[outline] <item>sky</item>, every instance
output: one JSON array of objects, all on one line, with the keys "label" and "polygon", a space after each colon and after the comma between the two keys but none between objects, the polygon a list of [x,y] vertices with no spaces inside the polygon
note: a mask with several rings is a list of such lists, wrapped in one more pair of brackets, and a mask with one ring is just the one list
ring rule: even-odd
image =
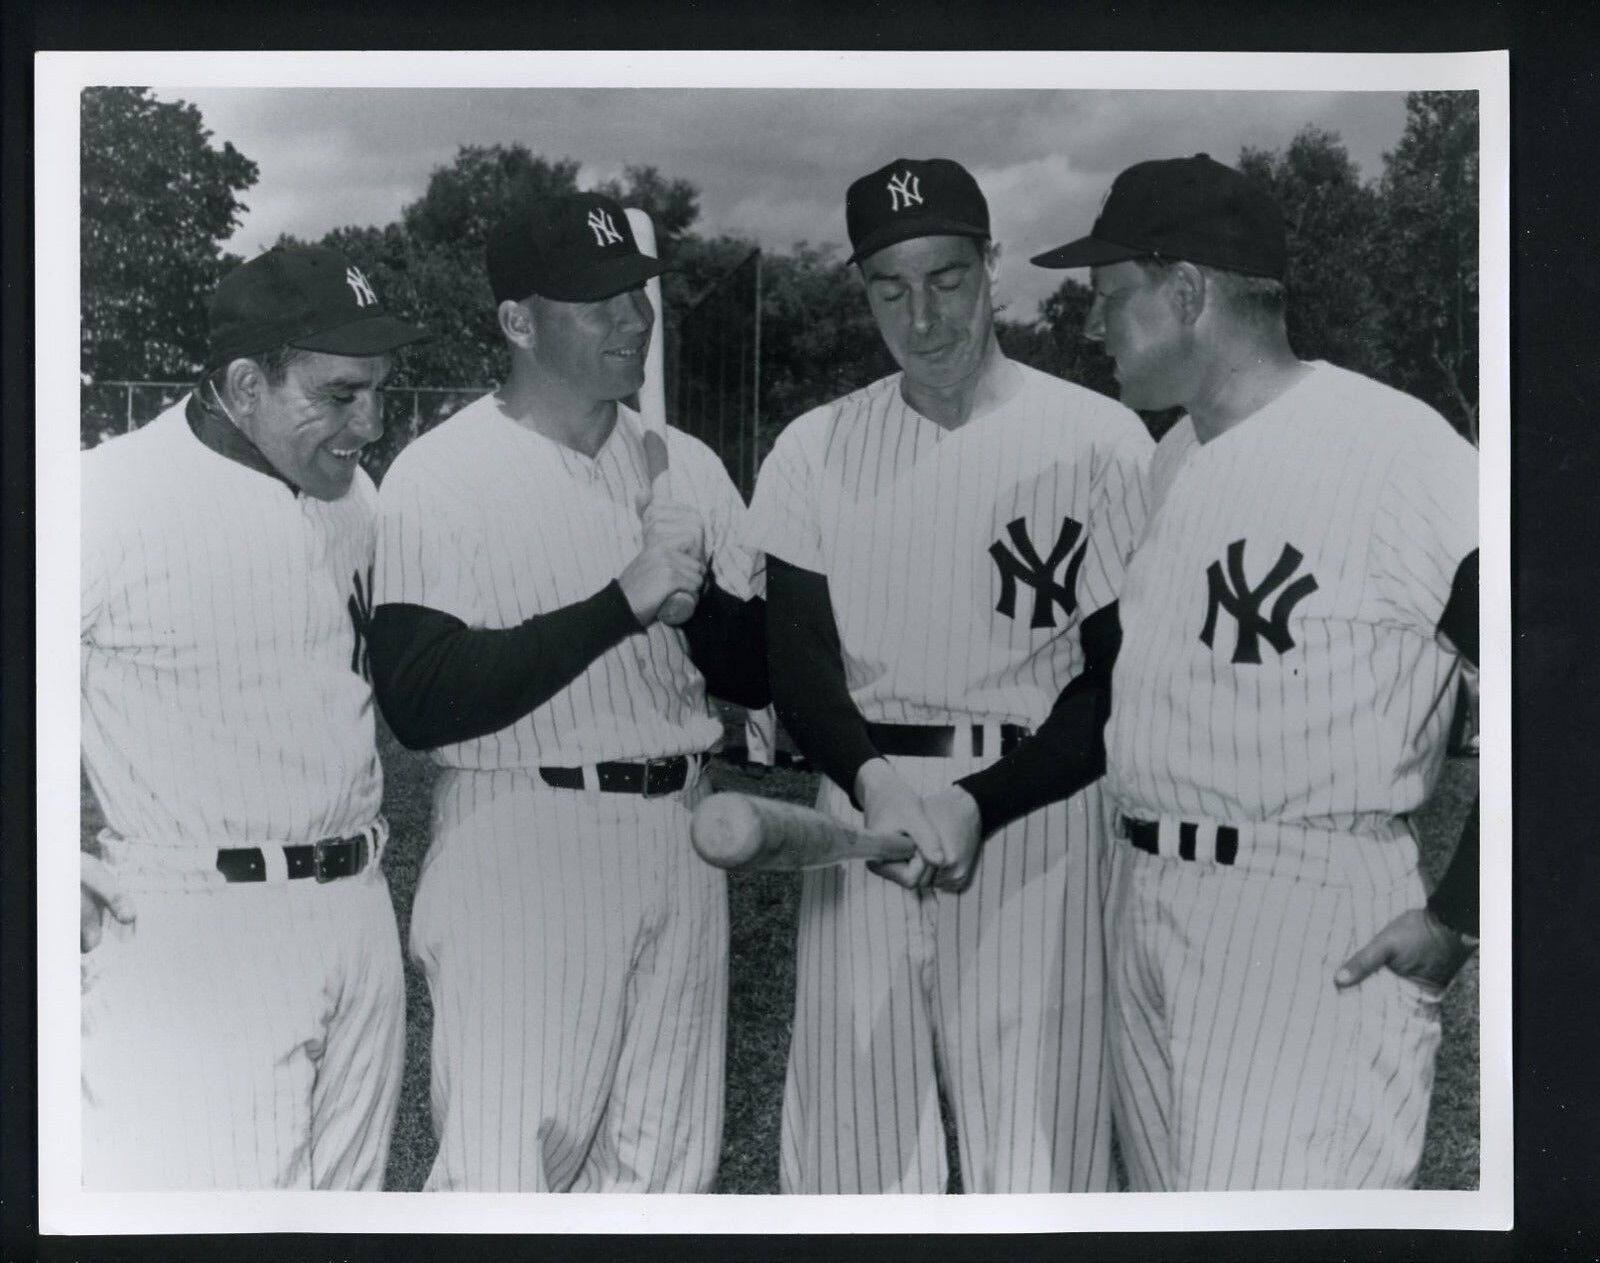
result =
[{"label": "sky", "polygon": [[667,177],[687,179],[700,189],[700,234],[742,234],[769,248],[845,242],[844,192],[851,180],[898,157],[952,157],[972,170],[989,200],[994,234],[1004,249],[999,296],[1013,318],[1028,319],[1062,276],[1033,267],[1027,257],[1086,233],[1114,175],[1132,162],[1204,151],[1231,164],[1244,147],[1282,149],[1305,126],[1339,134],[1366,179],[1375,178],[1404,129],[1404,93],[1384,91],[1343,92],[1100,90],[630,88],[238,88],[208,87],[157,89],[156,96],[196,104],[217,145],[226,140],[259,165],[259,181],[241,197],[250,207],[228,248],[248,257],[286,233],[313,240],[339,225],[386,225],[424,192],[430,171],[451,162],[461,146],[521,143],[540,156],[581,161],[580,185],[588,186],[634,165],[654,165]]}]

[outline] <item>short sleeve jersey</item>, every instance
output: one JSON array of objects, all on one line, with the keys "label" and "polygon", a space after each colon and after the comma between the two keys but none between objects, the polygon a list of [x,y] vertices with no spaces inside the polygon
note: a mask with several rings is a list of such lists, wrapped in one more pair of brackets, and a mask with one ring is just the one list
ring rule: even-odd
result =
[{"label": "short sleeve jersey", "polygon": [[[509,628],[593,596],[620,575],[644,545],[638,500],[648,492],[639,415],[619,405],[616,425],[593,459],[506,417],[493,396],[487,394],[409,445],[393,463],[380,488],[376,603],[420,605],[454,616],[471,628]],[[576,679],[519,721],[495,733],[437,748],[432,757],[445,766],[473,769],[525,768],[674,755],[708,750],[722,732],[681,631],[655,623],[598,656]],[[690,435],[668,429],[670,495],[702,509],[714,576],[722,589],[742,599],[750,595],[751,559],[741,540],[744,503],[715,453]]]},{"label": "short sleeve jersey", "polygon": [[826,576],[852,699],[868,721],[938,723],[974,719],[1038,725],[1083,664],[1077,629],[1083,618],[1118,599],[1125,563],[1144,522],[1144,475],[1152,441],[1134,413],[1095,393],[1017,364],[1021,387],[1002,403],[950,432],[916,412],[904,400],[898,373],[800,417],[781,434],[760,473],[750,512],[752,544],[761,552]]},{"label": "short sleeve jersey", "polygon": [[376,492],[360,469],[350,490],[337,501],[319,501],[213,451],[194,436],[185,419],[186,397],[140,430],[104,443],[82,455],[81,683],[83,761],[110,828],[123,836],[164,846],[201,848],[270,842],[297,844],[353,833],[373,822],[383,795],[364,637],[371,595]]},{"label": "short sleeve jersey", "polygon": [[1435,634],[1460,562],[1477,546],[1477,452],[1427,405],[1360,375],[1319,362],[1284,395],[1209,442],[1200,443],[1188,417],[1166,435],[1152,460],[1152,508],[1145,535],[1130,565],[1121,603],[1123,641],[1113,680],[1113,709],[1108,731],[1108,783],[1121,810],[1133,816],[1194,817],[1237,824],[1269,821],[1348,831],[1376,831],[1426,798],[1442,761],[1460,661]]}]

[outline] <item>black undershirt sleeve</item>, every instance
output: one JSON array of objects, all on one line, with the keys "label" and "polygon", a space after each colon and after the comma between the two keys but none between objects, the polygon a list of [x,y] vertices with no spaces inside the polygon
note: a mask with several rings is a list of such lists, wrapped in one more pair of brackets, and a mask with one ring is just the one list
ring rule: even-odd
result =
[{"label": "black undershirt sleeve", "polygon": [[1069,797],[1099,778],[1105,771],[1104,726],[1110,714],[1112,670],[1121,641],[1117,604],[1112,603],[1084,619],[1079,629],[1085,664],[1082,672],[1067,685],[1039,729],[999,761],[956,782],[978,805],[984,835],[1049,804]]},{"label": "black undershirt sleeve", "polygon": [[[1479,806],[1475,800],[1450,864],[1428,902],[1428,908],[1441,923],[1460,933],[1477,935],[1479,923]],[[1439,632],[1474,666],[1478,665],[1479,553],[1475,549],[1459,566],[1446,607],[1440,619]]]},{"label": "black undershirt sleeve", "polygon": [[769,554],[766,560],[767,586],[767,636],[772,701],[783,725],[802,752],[853,799],[855,780],[861,766],[879,755],[868,734],[866,722],[850,697],[837,627],[825,575],[791,565]]},{"label": "black undershirt sleeve", "polygon": [[375,697],[396,737],[409,749],[428,749],[493,733],[519,720],[571,682],[600,655],[640,629],[619,584],[615,580],[592,597],[507,629],[472,629],[456,617],[430,608],[406,604],[379,605],[368,629]]},{"label": "black undershirt sleeve", "polygon": [[681,627],[687,639],[689,656],[705,679],[709,694],[752,709],[764,708],[771,699],[768,681],[765,601],[758,597],[743,602],[724,591],[712,581],[700,596],[694,615]]}]

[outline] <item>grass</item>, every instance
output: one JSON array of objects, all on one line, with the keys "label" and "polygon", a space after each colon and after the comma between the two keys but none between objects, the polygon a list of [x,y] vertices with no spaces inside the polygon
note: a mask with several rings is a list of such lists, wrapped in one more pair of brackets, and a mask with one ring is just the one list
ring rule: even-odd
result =
[{"label": "grass", "polygon": [[[794,927],[798,902],[797,877],[753,873],[730,878],[731,950],[730,1005],[725,1132],[718,1191],[736,1193],[776,1192],[779,1117],[792,1008]],[[1478,1186],[1478,965],[1474,957],[1448,992],[1443,1005],[1443,1036],[1421,1172],[1421,1187],[1461,1189]],[[385,810],[393,832],[384,863],[395,903],[403,943],[408,935],[411,905],[427,840],[433,767],[424,756],[405,751],[382,729],[379,744],[386,772]],[[425,983],[408,957],[406,964],[408,999],[407,1059],[400,1109],[384,1187],[395,1190],[420,1189],[435,1151],[428,1105],[431,1009]],[[1423,841],[1422,863],[1430,885],[1443,869],[1477,787],[1477,760],[1450,761],[1435,799],[1416,818]],[[810,802],[816,785],[814,774],[779,768],[759,775],[731,761],[718,758],[711,768],[716,787]],[[100,817],[87,787],[82,790],[85,837],[91,837]]]}]

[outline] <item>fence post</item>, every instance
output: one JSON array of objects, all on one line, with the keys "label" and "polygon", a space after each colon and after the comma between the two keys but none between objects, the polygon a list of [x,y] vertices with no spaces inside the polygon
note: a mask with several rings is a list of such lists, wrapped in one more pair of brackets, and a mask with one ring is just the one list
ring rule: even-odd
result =
[{"label": "fence post", "polygon": [[754,335],[753,344],[753,396],[751,414],[749,474],[749,483],[746,500],[753,496],[759,466],[758,445],[760,422],[761,359],[762,285],[763,281],[762,256],[758,249],[755,259]]},{"label": "fence post", "polygon": [[135,427],[133,412],[133,383],[123,383],[126,397],[126,420],[125,433],[131,433]]}]

